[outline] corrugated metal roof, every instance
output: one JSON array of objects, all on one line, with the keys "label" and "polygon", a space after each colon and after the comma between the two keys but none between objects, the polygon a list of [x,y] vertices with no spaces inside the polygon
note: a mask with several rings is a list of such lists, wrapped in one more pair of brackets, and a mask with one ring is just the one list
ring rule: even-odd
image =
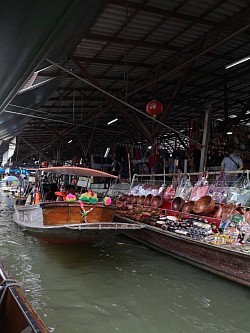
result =
[{"label": "corrugated metal roof", "polygon": [[[249,63],[226,70],[226,65],[249,54],[249,29],[239,32],[243,28],[250,24],[250,4],[248,0],[133,0],[129,1],[107,0],[104,7],[83,36],[82,40],[63,65],[75,73],[123,100],[127,99],[134,106],[144,111],[146,103],[155,96],[167,106],[174,97],[173,107],[168,117],[162,119],[171,126],[185,127],[189,119],[203,116],[205,103],[213,104],[213,118],[224,113],[224,83],[228,84],[229,111],[239,114],[248,99]],[[152,122],[141,114],[135,113],[124,105],[111,103],[99,90],[76,78],[71,77],[69,73],[65,73],[59,88],[43,106],[43,110],[49,111],[50,117],[57,117],[58,112],[70,118],[74,110],[74,121],[78,119],[82,126],[77,129],[83,137],[91,137],[95,126],[102,125],[106,140],[110,142],[120,141],[127,143],[141,135],[148,139],[147,135],[141,133],[152,131]],[[106,127],[107,120],[117,115],[119,119],[115,126],[115,132]],[[55,67],[38,74],[50,77],[63,72]],[[103,135],[99,128],[95,138],[101,148],[104,144]],[[130,123],[129,135],[120,135],[129,124]],[[59,123],[56,128],[59,133],[64,127]],[[168,133],[167,129],[163,127],[161,134]],[[28,129],[24,135],[29,136]]]}]

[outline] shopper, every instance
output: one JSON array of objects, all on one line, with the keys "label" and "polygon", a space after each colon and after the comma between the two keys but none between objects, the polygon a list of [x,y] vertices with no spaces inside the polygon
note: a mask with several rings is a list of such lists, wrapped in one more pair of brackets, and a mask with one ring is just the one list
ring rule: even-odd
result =
[{"label": "shopper", "polygon": [[117,176],[118,176],[118,182],[119,182],[121,167],[120,161],[119,163],[114,157],[112,162],[111,169],[111,174]]},{"label": "shopper", "polygon": [[[236,151],[232,150],[230,150],[228,156],[225,156],[221,164],[221,171],[237,171],[243,169],[243,162],[241,158]],[[238,174],[230,174],[226,175],[226,182],[227,180],[228,185],[232,185],[238,178]]]}]

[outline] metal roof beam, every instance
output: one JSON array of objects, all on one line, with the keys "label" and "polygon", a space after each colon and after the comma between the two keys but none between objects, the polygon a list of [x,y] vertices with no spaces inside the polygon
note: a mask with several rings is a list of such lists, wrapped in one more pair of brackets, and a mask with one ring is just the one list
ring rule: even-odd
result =
[{"label": "metal roof beam", "polygon": [[167,43],[163,43],[151,42],[133,39],[127,38],[128,39],[123,38],[104,35],[91,33],[86,33],[83,38],[86,39],[94,40],[103,41],[107,42],[111,44],[115,43],[116,44],[120,44],[124,47],[125,43],[127,47],[129,47],[133,46],[146,48],[157,49],[168,50],[176,52],[181,52],[182,48],[170,45],[167,45]]},{"label": "metal roof beam", "polygon": [[[102,93],[105,98],[121,113],[124,118],[125,119],[135,127],[138,131],[142,133],[142,134],[149,142],[153,142],[151,133],[145,125],[140,119],[135,112],[131,111],[129,112],[123,108],[123,107],[118,101],[104,93]],[[89,81],[99,87],[102,88],[100,84],[83,66],[79,63],[75,57],[71,59],[85,76],[86,76]]]},{"label": "metal roof beam", "polygon": [[18,135],[18,138],[22,141],[29,147],[33,150],[33,152],[37,154],[38,153],[46,160],[50,163],[53,164],[49,157],[45,154],[41,152],[41,150],[34,146],[27,140],[21,135]]},{"label": "metal roof beam", "polygon": [[[74,56],[74,59],[77,61],[82,63],[83,62],[89,64],[103,64],[116,66],[120,66],[124,67],[124,61],[119,61],[107,59],[94,58],[90,58],[78,56]],[[151,69],[155,67],[155,65],[151,64],[131,62],[129,62],[131,61],[127,62],[127,66],[132,67],[139,67],[144,68]]]},{"label": "metal roof beam", "polygon": [[[124,76],[120,76],[104,75],[95,75],[96,79],[108,80],[117,81],[124,81]],[[56,78],[54,77],[59,76],[53,73],[45,72],[41,72],[37,75],[40,76],[50,78]],[[73,77],[69,74],[65,74],[65,78],[71,78]],[[61,89],[64,91],[64,90],[68,89],[70,88],[69,87],[64,88],[60,87],[56,90]],[[131,77],[130,77],[126,79],[129,81],[133,81],[135,79]],[[89,87],[91,88],[85,88],[82,90],[87,91],[91,89],[93,90],[93,88]],[[76,89],[76,91],[80,91],[80,89]],[[72,91],[72,88],[69,89],[71,89]]]}]

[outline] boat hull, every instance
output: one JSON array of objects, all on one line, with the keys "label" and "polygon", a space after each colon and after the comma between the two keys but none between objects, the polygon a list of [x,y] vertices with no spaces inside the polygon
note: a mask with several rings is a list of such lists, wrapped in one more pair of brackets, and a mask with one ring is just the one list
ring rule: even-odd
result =
[{"label": "boat hull", "polygon": [[3,281],[7,279],[11,279],[5,267],[0,262],[0,283],[4,286],[8,285],[8,286],[5,292],[4,289],[0,291],[5,293],[2,301],[0,307],[0,328],[2,333],[11,333],[30,332],[49,333],[49,329],[45,325],[30,304],[24,295],[19,285],[14,285],[11,286],[12,280],[8,280],[10,281],[5,283]]},{"label": "boat hull", "polygon": [[[91,210],[86,223],[82,218],[80,207],[79,205],[65,203],[57,204],[51,203],[53,204],[47,204],[23,206],[15,206],[14,221],[25,231],[39,239],[51,243],[66,243],[70,244],[75,243],[93,243],[99,241],[107,240],[125,231],[129,233],[141,228],[144,227],[137,224],[125,223],[117,222],[113,221],[113,217],[115,210],[111,207],[106,207],[98,206]],[[86,207],[87,211],[93,207]],[[103,217],[104,221],[99,220]]]},{"label": "boat hull", "polygon": [[[144,229],[135,232],[131,235],[127,234],[127,236],[132,238],[137,241],[157,250],[173,256],[177,258],[192,264],[198,267],[213,273],[246,286],[250,287],[250,256],[246,254],[236,251],[209,244],[203,242],[190,239],[184,236],[178,235],[161,229],[157,227],[146,225]],[[121,221],[135,223],[133,221],[123,217],[116,217],[116,220]]]},{"label": "boat hull", "polygon": [[115,212],[116,208],[113,206],[106,206],[102,204],[97,204],[93,205],[89,204],[84,204],[85,216],[82,215],[83,211],[79,203],[59,202],[45,202],[40,205],[42,209],[43,215],[43,225],[51,225],[74,224],[79,223],[81,224],[85,222],[91,223],[104,222],[112,222]]}]

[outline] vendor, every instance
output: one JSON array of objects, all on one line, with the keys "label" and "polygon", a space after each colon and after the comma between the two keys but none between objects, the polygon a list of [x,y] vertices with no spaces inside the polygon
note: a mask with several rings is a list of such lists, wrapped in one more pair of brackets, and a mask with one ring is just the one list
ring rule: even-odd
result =
[{"label": "vendor", "polygon": [[80,194],[78,193],[76,193],[75,187],[76,186],[72,185],[69,184],[65,186],[64,190],[59,192],[55,192],[56,197],[57,195],[56,201],[65,201],[68,194],[72,194],[76,196],[78,198]]}]

